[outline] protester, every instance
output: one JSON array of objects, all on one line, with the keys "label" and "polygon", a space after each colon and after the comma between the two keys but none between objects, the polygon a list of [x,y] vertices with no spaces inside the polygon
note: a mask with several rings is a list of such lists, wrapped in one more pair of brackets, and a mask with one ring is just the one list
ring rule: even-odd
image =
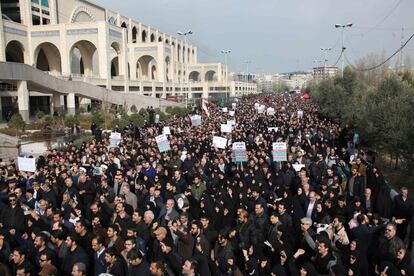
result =
[{"label": "protester", "polygon": [[[363,137],[319,115],[318,108],[311,103],[293,95],[276,94],[265,96],[257,96],[233,102],[234,117],[212,103],[202,115],[202,126],[193,127],[189,116],[174,116],[165,122],[157,122],[153,107],[147,108],[150,115],[148,124],[143,129],[131,123],[124,129],[115,128],[123,137],[118,145],[109,147],[111,139],[96,125],[90,127],[97,139],[77,146],[71,141],[63,148],[50,151],[37,158],[36,173],[26,172],[11,161],[0,163],[0,255],[0,269],[7,268],[14,275],[98,275],[102,273],[117,275],[372,275],[377,272],[383,275],[396,271],[401,275],[410,275],[413,270],[410,257],[413,237],[414,205],[407,188],[402,188],[399,195],[392,199],[381,172],[369,162],[363,149]],[[167,135],[169,148],[162,152],[155,139],[167,125],[172,133]],[[245,142],[245,159],[241,162],[231,148],[234,142]],[[276,153],[272,145],[277,142],[286,144],[286,152]],[[221,133],[221,125],[236,120],[229,133]],[[224,145],[213,144],[214,135],[228,140]],[[270,116],[262,112],[262,106],[274,108],[275,114]],[[79,133],[79,128],[75,125],[71,131]]]}]

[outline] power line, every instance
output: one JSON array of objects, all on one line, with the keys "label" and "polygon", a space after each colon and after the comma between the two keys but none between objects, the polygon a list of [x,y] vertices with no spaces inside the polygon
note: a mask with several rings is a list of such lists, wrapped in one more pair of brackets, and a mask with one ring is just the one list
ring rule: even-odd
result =
[{"label": "power line", "polygon": [[[365,68],[359,69],[354,66],[347,60],[348,63],[358,71],[369,71],[374,70],[380,67],[386,63],[390,60],[401,51],[404,49],[404,48],[410,41],[414,36],[414,32],[405,43],[401,45],[402,46],[389,57],[379,64],[368,68]],[[345,57],[346,59],[346,56]]]},{"label": "power line", "polygon": [[335,67],[337,65],[341,58],[344,52],[344,49],[342,49],[340,54],[336,62],[335,61],[335,65],[334,63],[331,67]]},{"label": "power line", "polygon": [[402,2],[404,0],[398,0],[398,1],[388,13],[376,24],[372,27],[370,28],[365,32],[358,35],[362,35],[362,36],[367,34],[373,30],[374,30],[385,21],[388,17],[392,15],[392,14],[399,6]]}]

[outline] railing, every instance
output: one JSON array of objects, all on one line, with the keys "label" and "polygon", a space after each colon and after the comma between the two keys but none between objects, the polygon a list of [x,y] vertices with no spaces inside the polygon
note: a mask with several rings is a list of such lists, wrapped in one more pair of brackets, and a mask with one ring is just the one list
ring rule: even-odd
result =
[{"label": "railing", "polygon": [[12,84],[6,83],[0,83],[0,91],[17,91],[17,86]]}]

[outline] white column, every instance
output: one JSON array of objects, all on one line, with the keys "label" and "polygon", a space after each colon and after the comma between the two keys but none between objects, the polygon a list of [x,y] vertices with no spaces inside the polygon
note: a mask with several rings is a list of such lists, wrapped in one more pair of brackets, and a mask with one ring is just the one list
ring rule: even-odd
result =
[{"label": "white column", "polygon": [[2,98],[0,95],[0,121],[4,120],[3,119],[2,106]]},{"label": "white column", "polygon": [[109,33],[108,27],[108,23],[104,22],[99,22],[98,25],[99,26],[98,31],[98,49],[97,49],[99,53],[99,63],[100,77],[107,80],[106,85],[107,89],[111,89],[111,73],[110,58],[108,55],[108,50],[107,50],[110,46],[108,41]]},{"label": "white column", "polygon": [[68,49],[67,42],[67,36],[66,25],[64,24],[60,24],[60,45],[62,74],[64,76],[69,76],[72,72],[71,73],[70,49]]},{"label": "white column", "polygon": [[56,110],[57,112],[57,109],[61,108],[62,104],[61,100],[61,96],[60,95],[55,93],[55,94],[52,95],[51,100],[51,115],[53,115]]},{"label": "white column", "polygon": [[74,93],[70,93],[68,94],[67,95],[67,114],[70,115],[75,115],[75,95]]},{"label": "white column", "polygon": [[27,81],[18,81],[17,84],[18,105],[19,112],[25,122],[29,122],[29,92],[27,86]]},{"label": "white column", "polygon": [[[6,61],[6,58],[5,47],[6,49],[5,40],[3,28],[3,20],[1,20],[0,23],[0,61]],[[0,18],[2,18],[2,13],[0,8]],[[1,101],[0,103],[1,105]],[[0,108],[1,110],[1,106]],[[1,116],[0,118],[1,120]]]},{"label": "white column", "polygon": [[88,105],[92,104],[91,103],[91,100],[87,98],[80,98],[79,101],[79,107],[84,109],[85,112],[88,112]]},{"label": "white column", "polygon": [[53,24],[57,24],[58,23],[57,20],[57,15],[56,4],[56,0],[49,0],[49,6],[51,22],[49,23]]},{"label": "white column", "polygon": [[128,65],[129,57],[128,53],[129,53],[127,45],[127,41],[128,33],[126,29],[122,28],[122,43],[121,48],[122,46],[121,52],[121,56],[119,57],[121,60],[122,72],[123,70],[124,76],[124,92],[129,92],[129,79],[128,75],[129,75]]},{"label": "white column", "polygon": [[19,1],[20,9],[20,11],[21,23],[25,25],[30,26],[32,25],[31,6],[31,1]]}]

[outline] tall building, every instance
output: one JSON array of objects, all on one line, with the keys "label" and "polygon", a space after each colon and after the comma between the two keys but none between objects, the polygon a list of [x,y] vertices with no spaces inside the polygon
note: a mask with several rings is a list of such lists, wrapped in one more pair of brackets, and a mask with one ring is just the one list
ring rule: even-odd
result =
[{"label": "tall building", "polygon": [[331,77],[335,76],[338,72],[338,68],[336,67],[327,66],[325,67],[314,67],[313,70],[313,75],[315,80],[322,80],[322,79]]},{"label": "tall building", "polygon": [[[91,100],[102,99],[107,92],[112,102],[116,103],[124,95],[123,102],[138,101],[132,95],[147,96],[160,99],[177,98],[185,99],[202,98],[221,98],[238,94],[243,95],[257,91],[246,90],[240,85],[231,85],[228,77],[226,64],[218,63],[198,63],[198,48],[179,37],[173,36],[155,28],[85,0],[1,0],[2,19],[0,25],[0,61],[23,63],[32,66],[30,68],[9,64],[0,66],[0,97],[2,113],[11,106],[19,109],[26,119],[38,109],[50,106],[65,106],[72,112],[76,106],[90,104]],[[28,75],[34,76],[38,70],[47,71],[49,76],[42,78],[43,84],[38,83],[39,79],[30,79]],[[68,81],[83,82],[89,85],[84,89],[80,89],[80,84],[69,86]],[[22,76],[12,76],[6,73],[13,70]],[[233,87],[241,87],[238,91],[230,89]],[[61,81],[54,80],[52,75]],[[101,92],[96,89],[101,88]]]}]

